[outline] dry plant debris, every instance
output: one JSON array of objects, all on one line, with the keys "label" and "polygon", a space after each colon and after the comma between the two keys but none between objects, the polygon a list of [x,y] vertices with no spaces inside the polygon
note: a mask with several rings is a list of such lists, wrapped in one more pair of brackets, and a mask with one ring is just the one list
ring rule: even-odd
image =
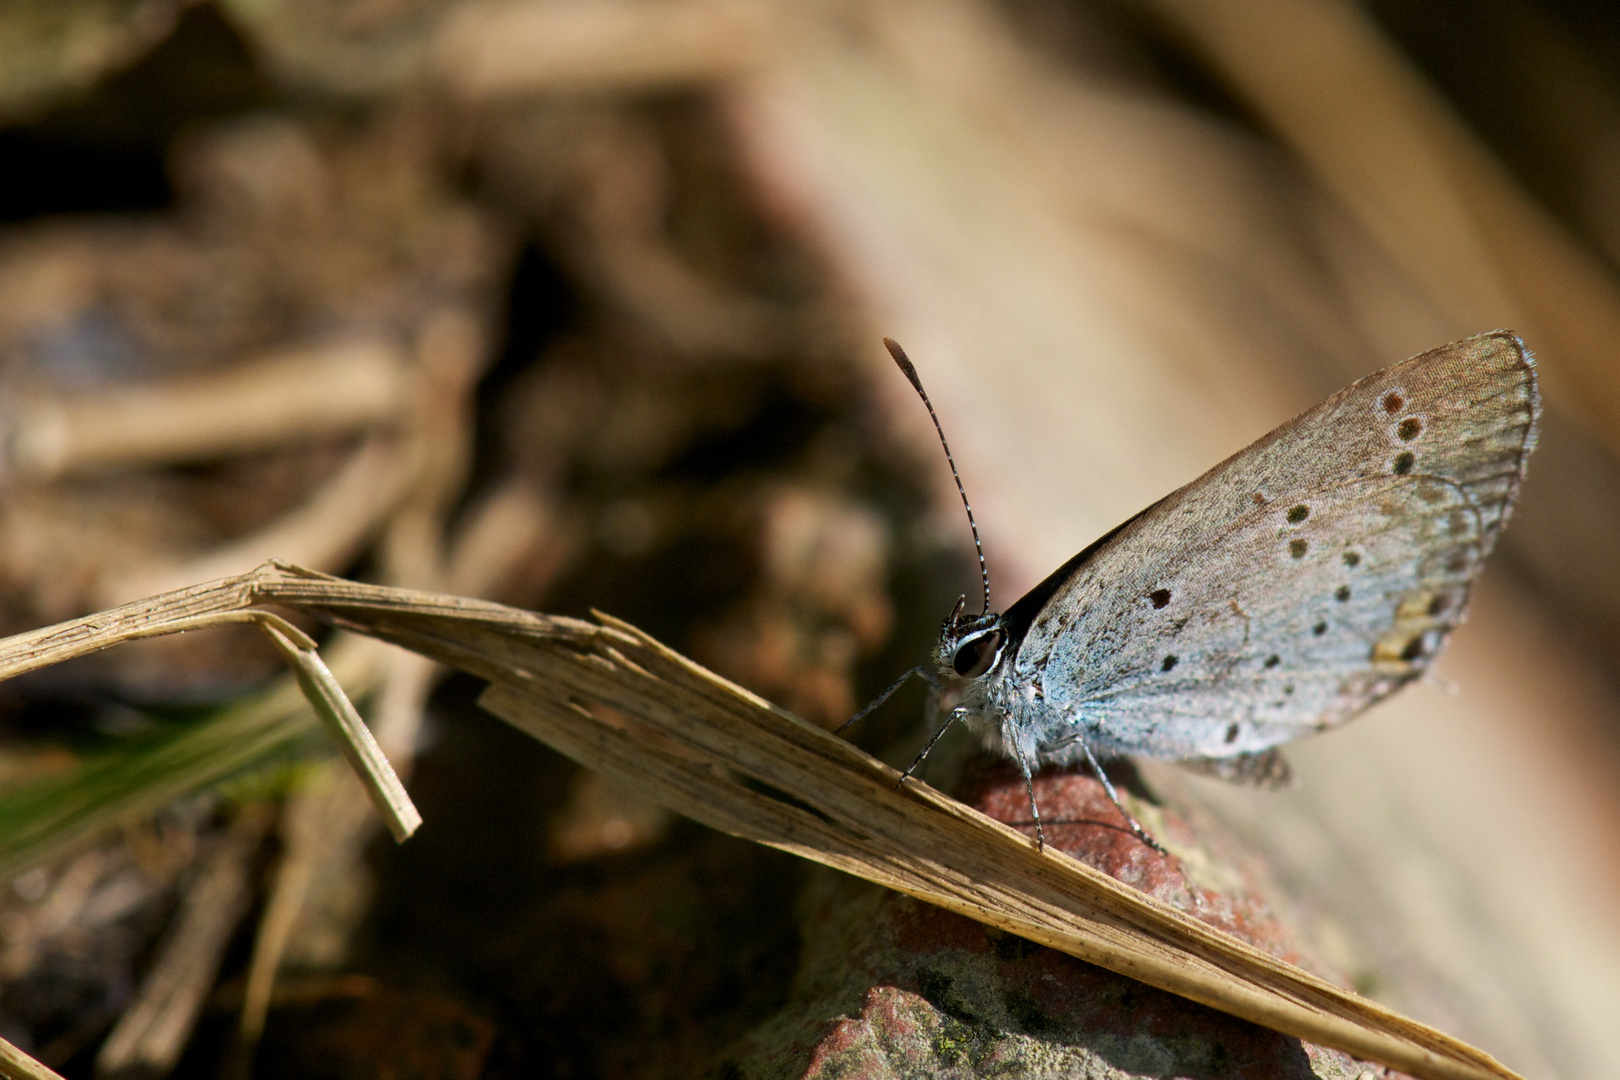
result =
[{"label": "dry plant debris", "polygon": [[1061,854],[1036,852],[1026,837],[922,785],[899,786],[895,770],[676,654],[632,627],[604,617],[599,624],[528,613],[462,598],[355,584],[281,564],[12,638],[0,644],[0,679],[146,635],[266,604],[314,613],[460,668],[491,682],[479,701],[515,726],[622,783],[635,783],[673,809],[713,827],[845,870],[1223,1011],[1433,1080],[1516,1076],[1487,1055],[1287,964]]}]

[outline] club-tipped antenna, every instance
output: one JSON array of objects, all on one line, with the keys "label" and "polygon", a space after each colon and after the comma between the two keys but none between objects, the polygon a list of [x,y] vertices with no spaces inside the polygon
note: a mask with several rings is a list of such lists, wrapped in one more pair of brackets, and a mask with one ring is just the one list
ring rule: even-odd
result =
[{"label": "club-tipped antenna", "polygon": [[986,561],[969,501],[943,431],[941,424],[914,366],[898,343],[885,336],[883,342],[898,366],[908,379],[923,402],[935,427],[966,513],[975,546],[981,573],[983,589],[983,614],[989,614],[991,599],[990,586]]}]

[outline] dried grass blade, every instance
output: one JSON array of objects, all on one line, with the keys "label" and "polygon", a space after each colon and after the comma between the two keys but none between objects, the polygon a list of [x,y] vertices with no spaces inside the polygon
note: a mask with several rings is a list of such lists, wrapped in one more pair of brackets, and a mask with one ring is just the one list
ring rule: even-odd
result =
[{"label": "dried grass blade", "polygon": [[0,1037],[0,1076],[7,1080],[64,1080],[59,1074],[26,1054],[9,1042]]}]

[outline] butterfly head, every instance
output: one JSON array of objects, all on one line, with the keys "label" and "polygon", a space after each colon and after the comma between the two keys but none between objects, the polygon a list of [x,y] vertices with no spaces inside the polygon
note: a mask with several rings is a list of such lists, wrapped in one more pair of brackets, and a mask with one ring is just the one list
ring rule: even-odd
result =
[{"label": "butterfly head", "polygon": [[958,601],[950,616],[944,622],[934,656],[934,662],[941,678],[949,688],[968,685],[992,673],[1002,661],[1009,637],[1007,625],[999,614],[992,613],[970,616],[964,614],[965,598]]}]

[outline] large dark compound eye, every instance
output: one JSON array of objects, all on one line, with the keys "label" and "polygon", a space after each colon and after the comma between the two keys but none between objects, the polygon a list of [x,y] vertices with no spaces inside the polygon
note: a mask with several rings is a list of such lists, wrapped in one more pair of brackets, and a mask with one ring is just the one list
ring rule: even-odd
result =
[{"label": "large dark compound eye", "polygon": [[961,644],[952,658],[952,667],[958,675],[964,678],[976,678],[984,674],[993,667],[1000,654],[1006,636],[1001,629],[993,629],[970,638]]}]

